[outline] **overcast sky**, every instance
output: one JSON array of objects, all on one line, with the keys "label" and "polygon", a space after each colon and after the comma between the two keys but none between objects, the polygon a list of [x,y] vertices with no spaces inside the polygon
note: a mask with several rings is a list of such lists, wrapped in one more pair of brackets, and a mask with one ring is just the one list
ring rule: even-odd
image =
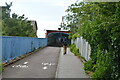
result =
[{"label": "overcast sky", "polygon": [[38,29],[37,33],[38,37],[43,38],[45,37],[45,30],[57,30],[61,22],[62,18],[62,15],[63,17],[66,13],[65,11],[68,7],[69,6],[77,1],[78,0],[1,0],[0,2],[0,6],[4,6],[6,1],[9,5],[10,2],[13,2],[13,6],[11,8],[12,12],[11,10],[11,13],[15,13],[19,15],[25,14],[25,17],[28,17],[29,20],[36,20],[38,25]]}]

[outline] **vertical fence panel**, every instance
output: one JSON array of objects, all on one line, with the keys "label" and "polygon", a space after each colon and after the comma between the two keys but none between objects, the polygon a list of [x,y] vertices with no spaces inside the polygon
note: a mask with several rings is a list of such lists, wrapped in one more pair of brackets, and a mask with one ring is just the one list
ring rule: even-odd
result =
[{"label": "vertical fence panel", "polygon": [[86,47],[85,43],[86,45],[84,38],[83,40],[83,56],[85,59],[85,45]]},{"label": "vertical fence panel", "polygon": [[2,39],[2,62],[6,62],[17,57],[32,51],[39,48],[39,47],[43,47],[47,45],[47,39],[45,38],[39,38],[25,37],[12,37],[5,36],[1,37]]},{"label": "vertical fence panel", "polygon": [[82,57],[84,57],[87,62],[90,58],[91,50],[90,43],[89,45],[87,41],[86,43],[86,40],[81,37],[76,39],[74,40],[76,41],[72,40],[71,39],[71,44],[75,43],[76,47],[79,49],[79,53],[80,53]]},{"label": "vertical fence panel", "polygon": [[88,42],[86,42],[86,53],[85,58],[88,62]]},{"label": "vertical fence panel", "polygon": [[89,43],[88,45],[88,59],[90,59],[91,49],[91,47]]},{"label": "vertical fence panel", "polygon": [[82,48],[83,44],[83,40],[81,36],[80,38],[80,45],[81,43],[80,49],[81,55],[82,57],[82,50],[83,46]]}]

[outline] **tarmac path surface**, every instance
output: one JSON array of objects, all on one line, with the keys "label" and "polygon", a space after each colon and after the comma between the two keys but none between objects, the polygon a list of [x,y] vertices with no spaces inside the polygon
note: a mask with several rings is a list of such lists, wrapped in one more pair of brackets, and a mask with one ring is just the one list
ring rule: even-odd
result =
[{"label": "tarmac path surface", "polygon": [[55,78],[55,74],[57,67],[59,57],[60,51],[60,47],[48,47],[44,48],[40,50],[39,50],[33,54],[18,61],[13,64],[9,65],[10,66],[5,67],[3,74],[2,72],[2,77],[5,78]]}]

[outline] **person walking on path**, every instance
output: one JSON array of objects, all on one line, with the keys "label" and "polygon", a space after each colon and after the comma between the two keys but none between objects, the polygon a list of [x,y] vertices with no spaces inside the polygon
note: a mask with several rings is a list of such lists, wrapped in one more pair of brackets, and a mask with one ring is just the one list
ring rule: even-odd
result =
[{"label": "person walking on path", "polygon": [[62,38],[61,41],[62,44],[64,49],[64,53],[63,54],[65,55],[67,50],[67,46],[68,42],[67,43],[67,38],[65,37],[66,38]]}]

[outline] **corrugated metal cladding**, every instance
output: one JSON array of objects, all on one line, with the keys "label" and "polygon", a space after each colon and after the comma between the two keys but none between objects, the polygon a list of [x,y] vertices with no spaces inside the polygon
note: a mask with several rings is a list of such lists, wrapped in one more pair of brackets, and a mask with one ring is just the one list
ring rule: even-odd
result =
[{"label": "corrugated metal cladding", "polygon": [[25,37],[15,37],[3,36],[2,39],[2,62],[6,62],[12,59],[15,59],[17,57],[30,52],[34,50],[40,48],[38,47],[43,47],[47,45],[47,39],[45,38],[39,38]]}]

